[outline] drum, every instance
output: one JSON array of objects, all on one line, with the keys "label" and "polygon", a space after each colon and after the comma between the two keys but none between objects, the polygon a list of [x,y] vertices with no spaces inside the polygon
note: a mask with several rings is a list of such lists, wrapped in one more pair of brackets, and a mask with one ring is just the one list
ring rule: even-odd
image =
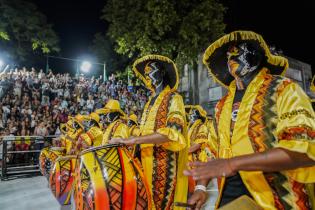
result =
[{"label": "drum", "polygon": [[57,158],[51,171],[51,174],[49,180],[49,185],[52,192],[58,201],[60,205],[69,205],[72,191],[72,186],[74,178],[74,175],[76,163],[76,156],[72,156],[68,155],[70,156],[65,156]]},{"label": "drum", "polygon": [[78,160],[77,165],[74,184],[74,202],[73,207],[77,210],[93,209],[102,210],[112,209],[117,210],[152,209],[151,197],[148,185],[143,173],[139,162],[133,159],[125,147],[113,144],[91,148],[82,151]]},{"label": "drum", "polygon": [[48,173],[49,175],[50,165],[49,153],[49,149],[50,148],[46,147],[42,149],[40,153],[39,160],[39,165],[40,171],[42,175],[47,177]]},{"label": "drum", "polygon": [[64,155],[65,153],[65,149],[62,147],[47,147],[43,149],[42,149],[41,153],[40,151],[39,162],[40,170],[43,176],[45,176],[48,180],[50,175],[50,170],[55,160],[59,157]]}]

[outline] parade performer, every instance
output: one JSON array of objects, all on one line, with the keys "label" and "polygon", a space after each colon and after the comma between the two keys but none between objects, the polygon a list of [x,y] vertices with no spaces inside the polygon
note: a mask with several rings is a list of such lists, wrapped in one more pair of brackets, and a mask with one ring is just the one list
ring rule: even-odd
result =
[{"label": "parade performer", "polygon": [[130,136],[139,136],[140,134],[140,130],[138,126],[138,118],[135,114],[131,114],[128,119],[127,126],[128,124]]},{"label": "parade performer", "polygon": [[[189,122],[188,125],[188,133],[187,137],[190,144],[190,148],[193,152],[189,153],[189,161],[196,161],[207,162],[208,159],[212,159],[216,156],[217,146],[217,139],[214,128],[213,124],[212,119],[207,118],[207,112],[199,105],[186,105],[185,108]],[[193,193],[194,191],[198,191],[198,193],[202,194],[203,199],[206,200],[208,196],[207,192],[199,189],[206,189],[208,183],[208,179],[199,181],[197,183],[189,176],[189,193]]]},{"label": "parade performer", "polygon": [[[191,164],[194,169],[185,171],[186,175],[192,176],[195,180],[208,179],[216,177],[222,177],[220,184],[220,194],[217,204],[222,206],[244,195],[248,195],[261,207],[268,210],[283,209],[312,209],[308,194],[307,183],[315,182],[315,149],[314,112],[307,96],[297,84],[282,76],[288,67],[288,62],[286,58],[271,54],[268,47],[262,37],[254,32],[246,31],[236,31],[224,36],[209,46],[205,52],[203,59],[204,64],[208,67],[210,74],[221,84],[228,89],[228,94],[219,101],[216,107],[216,118],[218,133],[218,159],[206,163],[196,162]],[[200,197],[193,195],[188,202],[192,204],[197,204],[197,210],[201,206]]]},{"label": "parade performer", "polygon": [[102,146],[103,145],[108,144],[108,141],[112,138],[124,138],[124,139],[129,137],[129,129],[126,122],[126,114],[121,110],[120,106],[119,101],[111,99],[108,102],[103,109],[96,110],[96,113],[104,115],[106,119],[106,123],[108,123],[108,125],[103,134]]},{"label": "parade performer", "polygon": [[102,126],[100,122],[100,118],[98,114],[94,112],[92,112],[89,116],[89,118],[85,120],[82,121],[82,126],[83,124],[84,131],[79,137],[77,142],[76,147],[77,152],[86,149],[90,147],[100,146],[102,142],[103,138],[103,135]]},{"label": "parade performer", "polygon": [[153,209],[177,209],[173,202],[186,202],[188,184],[187,177],[183,176],[183,171],[186,166],[188,154],[187,147],[188,144],[185,138],[187,130],[186,126],[185,111],[182,97],[176,91],[179,83],[177,68],[173,61],[166,57],[158,55],[149,55],[136,60],[133,65],[133,69],[136,74],[144,83],[148,89],[150,89],[152,94],[144,108],[140,126],[140,136],[121,140],[113,138],[112,142],[118,142],[130,145],[141,144],[141,162],[150,187],[153,203]]},{"label": "parade performer", "polygon": [[208,158],[214,157],[216,155],[217,147],[217,139],[214,127],[211,119],[207,118],[207,114],[205,110],[199,105],[186,105],[185,108],[188,115],[189,122],[188,127],[188,138],[191,146],[198,147],[199,149],[192,153],[192,161],[199,161],[206,162]]},{"label": "parade performer", "polygon": [[68,118],[69,118],[68,122],[66,124],[67,128],[67,132],[65,136],[65,139],[64,144],[61,145],[66,148],[66,155],[72,155],[76,153],[76,148],[75,148],[77,139],[78,140],[79,135],[84,131],[84,129],[81,123],[87,116],[84,116],[79,114],[74,117],[69,116]]}]

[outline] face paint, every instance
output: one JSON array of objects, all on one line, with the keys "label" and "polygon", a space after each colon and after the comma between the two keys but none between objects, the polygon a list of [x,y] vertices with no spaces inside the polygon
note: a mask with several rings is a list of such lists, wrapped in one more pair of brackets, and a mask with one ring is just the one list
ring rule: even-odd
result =
[{"label": "face paint", "polygon": [[152,63],[148,63],[145,68],[145,77],[148,82],[148,86],[154,90],[156,89],[162,84],[163,80],[163,76],[162,71],[159,66],[158,66],[156,62],[150,62]]},{"label": "face paint", "polygon": [[197,120],[201,118],[199,111],[195,109],[194,108],[191,112],[191,114],[189,116],[190,123],[192,124]]},{"label": "face paint", "polygon": [[249,73],[253,72],[258,69],[259,66],[262,60],[262,54],[258,51],[257,47],[251,46],[246,43],[240,43],[242,44],[231,46],[229,49],[227,53],[228,60],[227,64],[230,72],[232,76],[236,79],[237,85],[239,89],[244,89],[244,80],[248,80],[252,74]]},{"label": "face paint", "polygon": [[128,120],[127,124],[129,128],[130,127],[131,127],[136,124],[136,122],[135,124],[132,120]]},{"label": "face paint", "polygon": [[116,112],[111,112],[113,113],[108,113],[106,116],[106,123],[111,123],[115,121],[118,117],[119,114]]},{"label": "face paint", "polygon": [[252,72],[257,69],[260,63],[260,61],[259,56],[256,56],[257,52],[254,48],[250,48],[246,43],[242,43],[237,46],[233,46],[229,49],[227,53],[228,59],[228,65],[230,73],[234,76],[239,77],[243,77],[249,73],[250,72]]}]

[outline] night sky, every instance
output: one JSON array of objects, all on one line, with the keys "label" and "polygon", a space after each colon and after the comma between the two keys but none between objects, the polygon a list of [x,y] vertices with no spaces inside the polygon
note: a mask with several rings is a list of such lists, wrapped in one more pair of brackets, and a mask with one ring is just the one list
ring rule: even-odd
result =
[{"label": "night sky", "polygon": [[[223,0],[222,2],[228,9],[225,18],[225,23],[227,24],[226,33],[240,29],[252,30],[261,34],[269,45],[274,45],[278,48],[283,50],[284,54],[315,66],[313,45],[315,36],[311,32],[314,28],[314,15],[315,11],[314,6],[314,1],[289,1],[267,0],[263,1],[255,0]],[[107,25],[104,21],[100,20],[101,11],[105,4],[106,0],[77,1],[73,0],[56,0],[52,1],[36,0],[32,0],[47,17],[49,23],[53,24],[55,30],[60,38],[61,56],[75,58],[85,55],[89,46],[92,42],[95,33],[100,32],[106,32]],[[65,64],[61,64],[57,66],[53,66],[53,68],[65,68]],[[68,62],[68,68],[72,68],[70,65]]]}]

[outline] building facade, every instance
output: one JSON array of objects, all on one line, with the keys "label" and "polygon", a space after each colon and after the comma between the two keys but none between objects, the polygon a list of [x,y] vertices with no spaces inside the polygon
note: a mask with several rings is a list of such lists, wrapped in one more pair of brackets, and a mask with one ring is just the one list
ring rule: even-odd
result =
[{"label": "building facade", "polygon": [[[198,65],[197,70],[190,70],[188,66],[185,66],[183,74],[181,78],[181,85],[179,90],[185,98],[186,103],[196,104],[200,104],[210,115],[214,115],[214,109],[216,104],[227,92],[226,88],[215,82],[212,77],[208,76],[208,72],[206,66],[202,62],[202,57],[200,56],[198,60]],[[289,57],[287,57],[289,63],[289,67],[286,72],[285,76],[291,79],[300,85],[310,98],[311,99],[315,99],[315,93],[310,90],[310,88],[312,77],[312,72],[311,65]]]}]

